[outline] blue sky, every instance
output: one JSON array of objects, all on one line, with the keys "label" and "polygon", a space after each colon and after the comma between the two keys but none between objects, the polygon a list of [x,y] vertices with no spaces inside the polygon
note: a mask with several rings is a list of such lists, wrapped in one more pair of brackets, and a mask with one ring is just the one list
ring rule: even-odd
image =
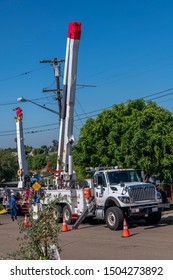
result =
[{"label": "blue sky", "polygon": [[[153,101],[173,112],[173,78],[173,39],[172,35],[173,29],[173,1],[169,0],[109,0],[105,2],[96,0],[81,1],[35,0],[0,0],[0,32],[1,36],[0,55],[0,148],[15,147],[15,113],[13,109],[18,106],[22,108],[24,116],[23,120],[25,144],[35,147],[43,145],[51,146],[53,138],[58,140],[58,116],[30,103],[16,103],[17,98],[22,96],[57,111],[58,106],[53,93],[42,93],[43,88],[52,89],[56,88],[52,65],[48,64],[40,64],[41,59],[65,59],[68,23],[74,21],[82,22],[82,32],[78,60],[77,84],[89,85],[83,88],[77,86],[76,97],[74,132],[76,139],[79,133],[80,127],[84,124],[87,117],[93,116],[102,111],[97,111],[131,99],[145,97],[165,90],[165,93],[150,98],[158,97]],[[63,75],[63,63],[61,69],[61,88]],[[159,97],[164,94],[168,96]]]}]

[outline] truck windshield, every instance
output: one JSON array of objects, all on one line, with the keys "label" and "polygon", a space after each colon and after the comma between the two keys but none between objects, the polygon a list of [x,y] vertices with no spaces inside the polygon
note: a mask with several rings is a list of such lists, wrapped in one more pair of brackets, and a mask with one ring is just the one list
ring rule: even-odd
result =
[{"label": "truck windshield", "polygon": [[140,182],[140,180],[138,176],[136,171],[134,170],[125,170],[121,171],[111,171],[107,173],[108,177],[108,178],[110,185],[114,184],[118,184],[128,182]]}]

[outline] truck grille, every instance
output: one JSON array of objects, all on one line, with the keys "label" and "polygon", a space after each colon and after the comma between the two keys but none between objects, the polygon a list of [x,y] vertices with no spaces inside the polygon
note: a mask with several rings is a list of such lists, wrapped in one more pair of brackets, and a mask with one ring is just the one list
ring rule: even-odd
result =
[{"label": "truck grille", "polygon": [[137,186],[130,186],[128,190],[129,195],[132,202],[135,202],[149,200],[151,201],[155,200],[155,186],[151,185],[139,185]]}]

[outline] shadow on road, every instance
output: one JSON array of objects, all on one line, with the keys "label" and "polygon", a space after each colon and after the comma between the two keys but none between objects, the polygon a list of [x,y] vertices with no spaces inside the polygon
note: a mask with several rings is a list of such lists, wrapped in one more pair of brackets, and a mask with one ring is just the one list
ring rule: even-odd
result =
[{"label": "shadow on road", "polygon": [[146,230],[152,229],[155,228],[159,228],[168,226],[173,225],[173,217],[171,216],[166,217],[168,218],[163,218],[160,222],[159,224],[147,226],[145,229]]},{"label": "shadow on road", "polygon": [[168,226],[173,225],[173,217],[171,216],[166,217],[162,218],[160,222],[158,223],[160,224],[155,224],[149,225],[150,224],[146,225],[148,224],[143,220],[131,221],[128,223],[128,226],[129,228],[144,227],[144,230],[148,230],[150,229]]}]

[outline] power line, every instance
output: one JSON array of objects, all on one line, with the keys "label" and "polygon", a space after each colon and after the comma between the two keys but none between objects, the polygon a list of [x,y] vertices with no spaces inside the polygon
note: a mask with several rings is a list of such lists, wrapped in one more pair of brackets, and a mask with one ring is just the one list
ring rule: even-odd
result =
[{"label": "power line", "polygon": [[[99,114],[97,113],[107,109],[111,109],[113,107],[111,106],[107,107],[106,107],[95,110],[89,112],[85,112],[81,114],[77,114],[76,112],[76,119],[74,119],[74,122],[80,121],[82,125],[84,125],[83,124],[82,120],[95,117]],[[170,88],[142,97],[141,98],[145,99],[150,97],[157,96],[149,100],[153,100],[165,97],[173,94],[173,92],[170,92],[168,91],[173,90],[173,88]],[[15,130],[8,130],[4,131],[0,131],[0,136],[6,136],[15,135]],[[25,128],[24,131],[38,128],[50,126],[58,125],[57,123],[54,123],[50,124],[45,124],[40,126],[36,126]],[[24,134],[37,133],[52,130],[58,129],[58,127],[56,128],[49,129],[43,130],[38,130],[26,132],[24,132]],[[16,103],[7,103],[3,104],[0,104],[0,106],[15,104],[18,104]],[[31,99],[34,100],[41,100],[46,98],[38,98],[36,99]],[[158,96],[157,95],[167,92],[169,92],[165,94],[160,96]],[[75,124],[74,127],[75,128],[78,130],[80,130]],[[83,117],[81,119],[81,116],[85,116]]]},{"label": "power line", "polygon": [[[57,130],[59,128],[51,128],[53,129],[49,128],[51,129],[41,130],[37,130],[28,132],[24,132],[24,134],[31,134],[44,132],[53,130]],[[10,133],[12,134],[8,134],[0,135],[0,137],[9,136],[13,136],[17,135],[14,133]]]},{"label": "power line", "polygon": [[[24,130],[34,129],[37,128],[51,126],[57,125],[57,123],[53,123],[51,124],[47,124],[39,126],[35,126],[26,128]],[[0,133],[4,133],[16,131],[15,129],[12,130],[0,131]]]},{"label": "power line", "polygon": [[155,100],[163,97],[168,96],[173,94],[173,92],[169,93],[164,95],[162,95],[158,97],[152,98],[152,100]]},{"label": "power line", "polygon": [[23,72],[23,73],[12,76],[6,77],[8,78],[0,79],[0,83],[1,82],[13,79],[23,76],[25,76],[29,74],[33,73],[37,71],[39,71],[47,66],[43,66],[45,67],[40,67],[29,71]]},{"label": "power line", "polygon": [[[92,118],[90,117],[94,117],[98,114],[90,115],[91,114],[102,111],[108,109],[112,108],[112,106],[107,106],[109,107],[106,107],[95,110],[89,112],[85,112],[81,114],[76,114],[75,117],[79,119],[75,119],[74,121],[79,121],[77,120],[81,121],[83,119]],[[146,98],[158,95],[165,92],[172,90],[173,88],[169,88],[169,89],[164,90],[153,94],[142,97],[140,97],[144,99]],[[32,127],[26,128],[24,129],[27,130],[34,128],[47,126],[56,125],[58,124],[56,123],[52,124],[50,124],[46,125]],[[170,93],[169,93],[159,96],[155,98],[151,99],[152,100],[158,99],[163,97],[168,96],[173,94],[173,92],[172,92]],[[43,98],[38,98],[40,99],[32,99],[35,100],[39,100]],[[81,118],[81,116],[82,116],[85,115],[85,117]],[[0,130],[0,133],[4,133],[5,132],[1,132]],[[2,105],[1,103],[0,105]],[[9,132],[8,130],[7,132]]]},{"label": "power line", "polygon": [[[48,127],[56,125],[58,127],[50,129],[52,130],[57,129],[59,130],[58,124],[57,123],[53,123],[51,124],[47,124],[39,126],[30,127],[26,128],[23,128],[24,131],[29,130],[35,129],[37,128]],[[16,134],[16,130],[14,129],[12,130],[10,130],[0,131],[0,136],[5,136],[12,135]],[[30,132],[25,132],[25,134],[32,133],[34,132],[32,131]],[[78,131],[79,129],[78,127],[74,125],[74,126]],[[44,130],[44,131],[48,131],[49,129],[48,130]],[[13,134],[10,134],[11,133]]]},{"label": "power line", "polygon": [[81,119],[75,109],[76,117],[77,115],[78,119],[81,123],[83,126],[83,123]]},{"label": "power line", "polygon": [[152,94],[142,97],[143,98],[145,99],[146,98],[154,96],[168,91],[173,90],[173,88],[170,88],[165,90]]},{"label": "power line", "polygon": [[[141,97],[139,98],[143,98],[143,99],[157,95],[158,95],[165,92],[172,90],[173,90],[173,87],[166,89],[152,94]],[[0,103],[0,106],[6,106],[11,105],[18,104],[18,102],[12,102],[10,103]],[[29,99],[32,101],[37,101],[45,99],[48,99],[45,97],[39,97],[41,98]],[[48,96],[54,98],[54,95],[50,95],[52,96]],[[84,114],[87,114],[85,111]],[[80,102],[78,101],[77,101],[78,103]],[[82,110],[84,111],[83,108]]]}]

